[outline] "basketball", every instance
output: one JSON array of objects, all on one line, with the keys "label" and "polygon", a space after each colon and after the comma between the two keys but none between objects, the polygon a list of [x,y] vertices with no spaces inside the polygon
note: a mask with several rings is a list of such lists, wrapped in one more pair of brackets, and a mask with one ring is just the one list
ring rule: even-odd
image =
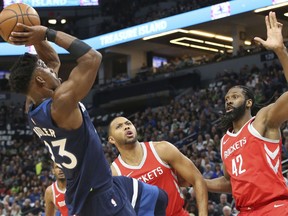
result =
[{"label": "basketball", "polygon": [[12,31],[21,31],[23,30],[18,28],[20,27],[16,27],[17,23],[21,23],[29,26],[40,25],[40,18],[36,10],[32,7],[26,4],[20,3],[16,3],[8,6],[4,8],[0,14],[0,34],[1,36],[5,41],[9,42],[9,37]]}]

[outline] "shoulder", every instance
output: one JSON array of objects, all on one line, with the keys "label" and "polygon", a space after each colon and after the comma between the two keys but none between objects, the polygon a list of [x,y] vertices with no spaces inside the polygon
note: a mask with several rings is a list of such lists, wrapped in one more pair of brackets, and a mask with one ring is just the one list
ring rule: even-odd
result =
[{"label": "shoulder", "polygon": [[45,197],[46,203],[48,201],[52,201],[53,199],[53,193],[52,188],[53,184],[49,186],[48,186],[45,191]]},{"label": "shoulder", "polygon": [[260,118],[261,117],[266,116],[269,112],[273,106],[275,104],[273,103],[269,104],[269,105],[262,108],[257,112],[256,119],[255,120]]},{"label": "shoulder", "polygon": [[166,162],[170,161],[173,157],[178,155],[180,152],[174,145],[167,141],[160,141],[158,142],[153,142],[153,147],[154,145],[155,150],[161,159]]},{"label": "shoulder", "polygon": [[254,119],[253,124],[254,128],[256,126],[257,128],[257,125],[261,126],[262,124],[262,126],[266,124],[269,117],[269,112],[273,106],[273,103],[269,105],[260,109],[257,113],[256,117],[255,115],[255,121]]},{"label": "shoulder", "polygon": [[52,193],[52,190],[53,184],[52,184],[46,188],[45,193]]},{"label": "shoulder", "polygon": [[169,149],[174,147],[170,142],[166,141],[159,141],[155,142],[152,142],[152,144],[155,149],[157,153],[165,152],[165,151],[169,150]]}]

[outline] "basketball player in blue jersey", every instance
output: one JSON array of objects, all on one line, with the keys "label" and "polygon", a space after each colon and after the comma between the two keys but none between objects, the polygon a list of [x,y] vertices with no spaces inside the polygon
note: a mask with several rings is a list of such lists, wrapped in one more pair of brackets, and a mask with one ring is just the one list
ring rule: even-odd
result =
[{"label": "basketball player in blue jersey", "polygon": [[[101,62],[101,54],[79,39],[60,31],[55,31],[43,26],[28,26],[17,24],[25,31],[12,33],[10,39],[14,45],[34,45],[38,56],[32,55],[27,53],[20,57],[11,70],[10,79],[10,88],[16,92],[25,94],[32,103],[29,109],[28,116],[29,123],[34,132],[44,143],[48,149],[54,162],[63,170],[67,180],[67,185],[65,197],[70,215],[113,216],[111,215],[123,216],[144,215],[142,216],[164,215],[167,204],[167,194],[158,188],[147,185],[130,178],[112,178],[110,167],[104,156],[101,142],[85,107],[80,102],[88,93],[93,85]],[[60,65],[59,57],[48,41],[52,42],[68,51],[76,60],[76,65],[72,70],[67,81],[62,83],[58,76]]]}]

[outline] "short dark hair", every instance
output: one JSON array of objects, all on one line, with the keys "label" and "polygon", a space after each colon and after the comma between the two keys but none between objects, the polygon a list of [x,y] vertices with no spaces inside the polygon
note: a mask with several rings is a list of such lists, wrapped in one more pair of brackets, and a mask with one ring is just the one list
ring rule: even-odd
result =
[{"label": "short dark hair", "polygon": [[108,138],[111,134],[111,130],[112,122],[117,118],[121,116],[117,116],[113,118],[110,122],[108,126],[107,130]]},{"label": "short dark hair", "polygon": [[32,75],[37,65],[38,57],[35,55],[29,53],[25,53],[25,54],[19,57],[19,58],[10,70],[10,73],[9,82],[11,90],[17,93],[21,93],[26,94],[28,91]]}]

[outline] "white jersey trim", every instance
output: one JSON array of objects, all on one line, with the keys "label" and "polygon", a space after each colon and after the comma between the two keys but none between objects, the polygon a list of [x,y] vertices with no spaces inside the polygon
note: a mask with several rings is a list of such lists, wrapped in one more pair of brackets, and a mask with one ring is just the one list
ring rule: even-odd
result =
[{"label": "white jersey trim", "polygon": [[61,190],[58,186],[57,182],[56,180],[55,184],[57,191],[63,194],[65,194],[66,190],[67,189]]},{"label": "white jersey trim", "polygon": [[152,151],[152,152],[159,163],[168,168],[171,168],[169,165],[162,160],[155,149],[152,141],[150,141],[149,144]]},{"label": "white jersey trim", "polygon": [[228,130],[227,130],[226,134],[233,137],[237,137],[241,132],[246,125],[247,124],[251,121],[252,123],[252,119],[256,118],[254,117],[253,117],[247,121],[241,128],[237,133],[233,133]]},{"label": "white jersey trim", "polygon": [[147,156],[147,151],[146,147],[144,143],[140,142],[140,144],[143,150],[143,157],[139,165],[137,166],[130,165],[124,162],[123,158],[122,160],[120,153],[118,157],[119,158],[119,162],[125,167],[131,169],[141,169],[143,166],[146,160]]},{"label": "white jersey trim", "polygon": [[115,162],[112,162],[112,165],[115,169],[118,175],[119,176],[123,175],[122,174],[118,166]]},{"label": "white jersey trim", "polygon": [[55,184],[57,183],[55,182],[51,185],[53,198],[53,203],[56,204],[55,194],[54,185]]},{"label": "white jersey trim", "polygon": [[248,129],[251,134],[260,139],[267,142],[278,144],[280,140],[276,140],[267,138],[262,136],[253,126],[252,123],[248,125]]},{"label": "white jersey trim", "polygon": [[222,153],[223,153],[222,150],[223,140],[225,135],[223,135],[220,142],[220,155],[223,162]]}]

